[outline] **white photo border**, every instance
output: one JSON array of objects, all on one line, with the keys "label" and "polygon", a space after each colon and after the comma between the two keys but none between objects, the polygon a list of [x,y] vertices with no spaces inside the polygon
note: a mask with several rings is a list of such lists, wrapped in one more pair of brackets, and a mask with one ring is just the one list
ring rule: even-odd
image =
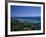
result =
[{"label": "white photo border", "polygon": [[[15,3],[11,2],[8,2],[8,35],[14,35],[25,34],[32,34],[39,33],[43,33],[43,4],[35,4],[29,3],[31,4],[25,3],[19,3],[13,2]],[[11,31],[10,22],[10,16],[11,12],[10,11],[10,7],[11,5],[15,5],[26,6],[40,6],[41,8],[41,30],[34,31],[36,30],[32,31],[27,31],[29,32],[25,31],[12,31],[11,33],[10,29]]]}]

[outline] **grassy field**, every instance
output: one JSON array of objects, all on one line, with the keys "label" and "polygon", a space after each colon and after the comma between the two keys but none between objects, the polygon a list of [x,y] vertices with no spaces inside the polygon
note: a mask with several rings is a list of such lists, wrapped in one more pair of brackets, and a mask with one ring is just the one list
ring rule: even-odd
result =
[{"label": "grassy field", "polygon": [[13,19],[15,20],[11,19],[11,31],[23,31],[34,30],[40,30],[41,29],[40,26],[41,28],[40,23],[34,23],[22,22],[18,22],[20,21]]}]

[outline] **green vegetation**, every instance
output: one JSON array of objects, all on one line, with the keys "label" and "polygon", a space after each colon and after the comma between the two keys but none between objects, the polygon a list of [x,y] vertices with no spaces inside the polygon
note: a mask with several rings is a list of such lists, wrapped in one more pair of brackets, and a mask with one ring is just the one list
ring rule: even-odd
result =
[{"label": "green vegetation", "polygon": [[40,24],[39,22],[39,26],[38,26],[34,23],[22,22],[21,22],[17,20],[11,19],[11,31],[21,31],[32,30],[40,30]]}]

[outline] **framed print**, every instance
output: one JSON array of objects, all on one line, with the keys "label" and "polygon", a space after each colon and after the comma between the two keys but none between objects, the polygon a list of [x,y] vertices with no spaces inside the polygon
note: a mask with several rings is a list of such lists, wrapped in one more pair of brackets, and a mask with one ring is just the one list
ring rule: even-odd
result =
[{"label": "framed print", "polygon": [[7,10],[7,35],[16,35],[14,36],[19,35],[35,35],[44,34],[45,32],[45,6],[44,2],[30,2],[18,1],[14,2],[10,1],[9,3],[8,1]]}]

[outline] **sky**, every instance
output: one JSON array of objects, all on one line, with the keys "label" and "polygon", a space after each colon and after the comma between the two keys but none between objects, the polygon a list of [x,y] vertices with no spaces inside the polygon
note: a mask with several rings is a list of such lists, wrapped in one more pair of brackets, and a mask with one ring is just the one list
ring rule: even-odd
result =
[{"label": "sky", "polygon": [[11,17],[36,17],[37,15],[37,17],[41,16],[41,7],[33,6],[21,6],[11,5]]}]

